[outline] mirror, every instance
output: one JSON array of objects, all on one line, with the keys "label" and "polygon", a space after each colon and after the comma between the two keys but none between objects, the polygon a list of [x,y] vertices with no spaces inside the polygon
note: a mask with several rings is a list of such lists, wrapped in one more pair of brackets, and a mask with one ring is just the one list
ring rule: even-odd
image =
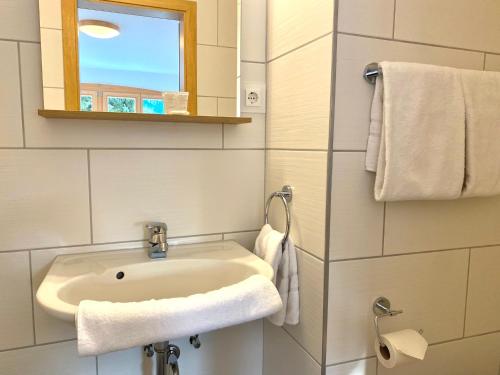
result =
[{"label": "mirror", "polygon": [[[237,89],[237,0],[226,1],[213,5],[188,0],[60,0],[53,2],[53,9],[45,11],[40,7],[44,101],[44,109],[61,109],[77,111],[165,114],[217,115],[219,102],[223,102],[224,115],[236,115]],[[47,15],[57,17],[58,9],[60,20],[48,20]],[[235,108],[228,114],[228,103]]]}]

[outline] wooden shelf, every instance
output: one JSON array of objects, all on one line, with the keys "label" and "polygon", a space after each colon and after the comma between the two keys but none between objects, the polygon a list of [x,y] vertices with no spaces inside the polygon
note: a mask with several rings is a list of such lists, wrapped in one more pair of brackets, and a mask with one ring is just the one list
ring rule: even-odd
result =
[{"label": "wooden shelf", "polygon": [[157,122],[180,123],[216,124],[224,124],[235,125],[240,124],[249,123],[253,120],[248,117],[233,117],[211,116],[172,115],[133,113],[96,112],[79,111],[51,110],[39,109],[38,113],[41,117],[56,119],[77,119],[100,120],[123,121],[140,121]]}]

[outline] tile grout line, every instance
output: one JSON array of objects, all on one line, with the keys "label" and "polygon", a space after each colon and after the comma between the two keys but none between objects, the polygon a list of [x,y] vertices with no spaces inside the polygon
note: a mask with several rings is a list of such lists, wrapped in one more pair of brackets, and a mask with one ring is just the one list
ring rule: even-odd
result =
[{"label": "tile grout line", "polygon": [[19,77],[20,98],[21,121],[22,131],[22,136],[23,148],[26,148],[25,122],[24,113],[23,92],[21,64],[21,59],[20,42],[17,42],[17,46],[18,68]]},{"label": "tile grout line", "polygon": [[91,244],[94,244],[93,222],[92,200],[92,194],[91,173],[90,151],[90,150],[87,149],[87,166],[88,172],[87,170],[88,183],[89,205],[89,216],[90,226],[89,224],[90,232],[90,236]]},{"label": "tile grout line", "polygon": [[[64,150],[79,150],[102,151],[220,151],[223,149],[221,147],[207,148],[108,148],[76,147],[31,147],[0,147],[0,150],[19,150],[23,149],[38,150],[59,151]],[[264,148],[236,148],[228,148],[228,150],[241,151],[264,151]],[[301,150],[287,150],[290,151],[303,151]],[[321,151],[327,151],[325,150],[318,150]],[[223,125],[222,123],[217,125]]]},{"label": "tile grout line", "polygon": [[14,39],[4,38],[0,38],[0,41],[7,42],[25,43],[40,44],[42,43],[39,41],[22,40]]},{"label": "tile grout line", "polygon": [[41,343],[32,345],[28,345],[17,347],[10,348],[6,349],[2,349],[1,348],[0,353],[6,352],[15,351],[40,347],[58,344],[70,342],[75,342],[77,338],[71,338],[73,339],[68,339],[60,340],[49,342]]},{"label": "tile grout line", "polygon": [[467,271],[465,296],[464,316],[463,327],[463,331],[462,338],[465,338],[466,325],[467,317],[468,294],[469,288],[470,274],[471,260],[471,256],[472,250],[470,247],[468,250],[468,260]]},{"label": "tile grout line", "polygon": [[382,231],[382,257],[384,256],[385,242],[386,221],[386,216],[387,202],[384,202],[383,210],[383,214]]},{"label": "tile grout line", "polygon": [[299,50],[321,39],[333,34],[333,30],[326,33],[312,39],[307,42],[302,44],[287,51],[279,55],[274,57],[271,59],[267,61],[267,64],[271,63],[294,52]]},{"label": "tile grout line", "polygon": [[350,32],[346,32],[342,31],[344,32],[339,32],[339,34],[348,36],[359,37],[370,39],[397,42],[409,44],[447,49],[459,51],[468,52],[483,53],[495,55],[500,55],[500,52],[493,52],[481,50],[472,49],[443,45],[416,41],[394,38],[394,39],[386,37],[376,36],[371,35],[367,34],[363,34]]},{"label": "tile grout line", "polygon": [[319,365],[320,369],[322,367],[321,365],[314,357],[305,347],[301,342],[297,339],[287,330],[285,325],[283,326],[278,328],[285,332],[295,343],[299,348],[305,352],[315,363]]},{"label": "tile grout line", "polygon": [[396,12],[397,0],[392,0],[394,1],[393,8],[393,14],[392,35],[392,39],[396,38],[395,37],[395,32],[396,16]]},{"label": "tile grout line", "polygon": [[483,53],[483,71],[487,70],[486,69],[486,62],[487,54],[485,53]]},{"label": "tile grout line", "polygon": [[33,277],[32,260],[31,251],[28,251],[29,263],[30,284],[31,294],[31,303],[32,319],[33,339],[34,345],[37,345],[36,332],[35,323],[34,302],[34,294],[33,281]]}]

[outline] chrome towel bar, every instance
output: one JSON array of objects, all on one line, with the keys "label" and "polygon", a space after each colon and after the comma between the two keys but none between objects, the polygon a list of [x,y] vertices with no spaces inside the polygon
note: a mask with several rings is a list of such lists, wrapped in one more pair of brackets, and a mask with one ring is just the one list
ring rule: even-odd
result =
[{"label": "chrome towel bar", "polygon": [[289,236],[291,225],[291,216],[289,207],[288,203],[292,201],[293,194],[292,191],[292,187],[289,185],[284,185],[281,191],[277,191],[271,194],[268,198],[266,202],[265,211],[265,224],[268,224],[269,220],[269,210],[272,199],[276,197],[280,198],[285,208],[286,216],[286,228],[284,236],[282,243],[282,252],[284,249],[284,247]]},{"label": "chrome towel bar", "polygon": [[371,63],[367,65],[366,64],[364,71],[363,76],[369,83],[374,84],[378,75],[381,74],[378,63]]}]

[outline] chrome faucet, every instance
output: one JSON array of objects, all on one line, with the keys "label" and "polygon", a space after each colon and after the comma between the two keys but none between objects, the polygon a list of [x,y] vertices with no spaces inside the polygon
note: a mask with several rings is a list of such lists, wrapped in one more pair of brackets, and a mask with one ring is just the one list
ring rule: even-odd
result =
[{"label": "chrome faucet", "polygon": [[162,258],[166,258],[167,253],[168,249],[167,238],[167,224],[160,222],[152,222],[154,223],[149,223],[145,226],[150,232],[150,237],[149,241],[150,246],[148,250],[149,257],[153,259]]}]

